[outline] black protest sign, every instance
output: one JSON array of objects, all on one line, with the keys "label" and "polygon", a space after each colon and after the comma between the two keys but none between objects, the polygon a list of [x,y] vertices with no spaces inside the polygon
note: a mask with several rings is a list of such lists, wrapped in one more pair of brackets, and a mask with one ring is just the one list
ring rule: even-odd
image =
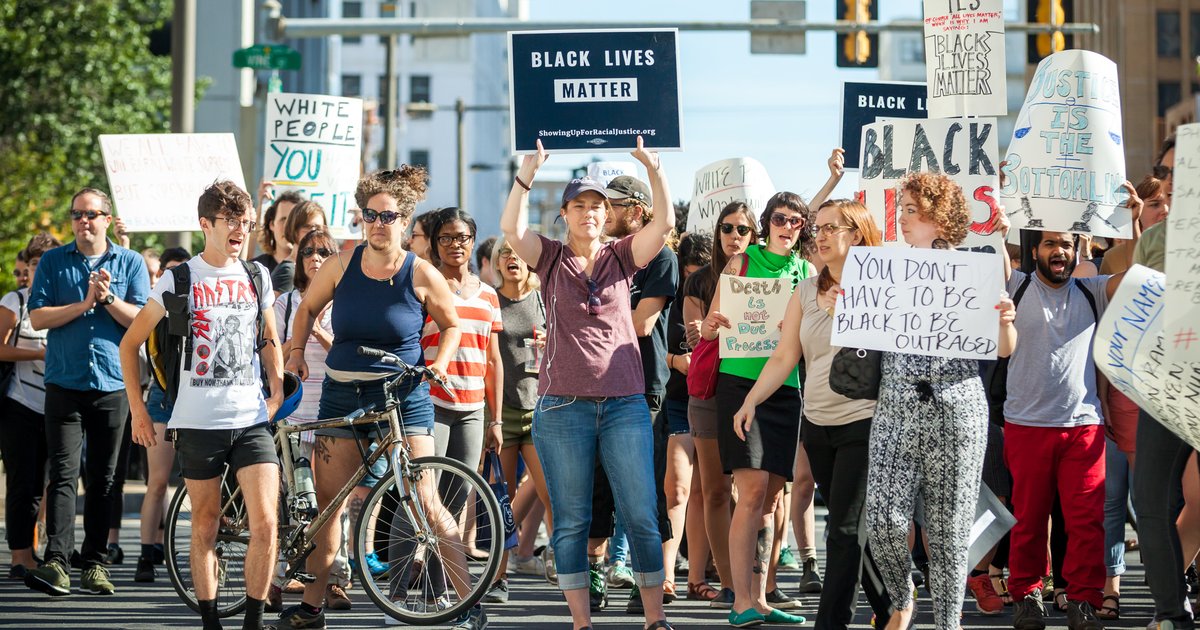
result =
[{"label": "black protest sign", "polygon": [[677,36],[675,29],[637,29],[623,30],[509,32],[510,103],[513,153],[535,152],[538,139],[547,151],[576,152],[632,151],[640,134],[646,147],[658,150],[682,150],[682,138]]},{"label": "black protest sign", "polygon": [[926,118],[926,85],[921,83],[889,82],[876,82],[868,83],[846,82],[843,87],[841,146],[845,151],[845,168],[852,169],[860,168],[862,128],[882,118]]}]

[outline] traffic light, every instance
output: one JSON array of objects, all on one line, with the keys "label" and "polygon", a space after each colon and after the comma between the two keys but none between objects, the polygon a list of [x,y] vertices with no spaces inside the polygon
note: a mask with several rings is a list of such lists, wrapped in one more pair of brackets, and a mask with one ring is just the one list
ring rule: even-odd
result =
[{"label": "traffic light", "polygon": [[[1028,0],[1028,21],[1032,23],[1058,25],[1074,21],[1074,0]],[[1027,38],[1027,62],[1035,65],[1048,55],[1073,47],[1072,37],[1060,32],[1051,34],[1030,34]]]},{"label": "traffic light", "polygon": [[[860,31],[849,33],[841,33],[836,36],[836,49],[835,54],[837,67],[858,68],[875,68],[879,66],[878,53],[879,34],[870,34]],[[878,20],[878,0],[837,0],[836,13],[837,19],[861,23]]]}]

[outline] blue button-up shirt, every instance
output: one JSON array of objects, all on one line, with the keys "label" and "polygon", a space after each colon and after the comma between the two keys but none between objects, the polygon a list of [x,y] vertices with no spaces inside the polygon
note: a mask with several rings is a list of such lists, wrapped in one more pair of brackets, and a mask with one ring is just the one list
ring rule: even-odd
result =
[{"label": "blue button-up shirt", "polygon": [[[70,322],[48,331],[45,364],[45,382],[72,390],[113,392],[124,388],[119,359],[119,344],[127,329],[117,323],[105,307],[98,306]],[[93,267],[74,242],[45,252],[39,262],[29,297],[28,310],[32,311],[42,307],[65,306],[82,301],[87,293],[90,272],[106,269],[111,276],[110,292],[119,299],[142,307],[146,303],[150,289],[148,271],[140,254],[121,247],[108,240],[108,249]]]}]

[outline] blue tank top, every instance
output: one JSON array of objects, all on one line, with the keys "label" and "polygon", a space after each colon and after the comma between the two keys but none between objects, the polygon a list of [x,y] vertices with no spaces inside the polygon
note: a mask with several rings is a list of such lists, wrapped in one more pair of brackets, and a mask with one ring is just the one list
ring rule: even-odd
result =
[{"label": "blue tank top", "polygon": [[425,365],[420,339],[426,315],[413,287],[413,269],[416,256],[409,252],[397,273],[391,279],[391,283],[367,277],[362,270],[362,253],[365,245],[358,245],[334,292],[332,319],[334,341],[327,356],[326,365],[333,370],[383,373],[400,371],[397,367],[384,364],[373,358],[361,356],[357,353],[358,346],[367,346],[384,350],[394,354],[410,365]]}]

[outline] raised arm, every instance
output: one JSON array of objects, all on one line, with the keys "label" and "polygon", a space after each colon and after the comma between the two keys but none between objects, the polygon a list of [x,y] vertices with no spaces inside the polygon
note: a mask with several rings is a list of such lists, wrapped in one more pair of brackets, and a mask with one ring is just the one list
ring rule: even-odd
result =
[{"label": "raised arm", "polygon": [[548,157],[539,139],[537,145],[537,153],[524,155],[521,165],[515,178],[501,217],[500,226],[506,240],[515,253],[522,259],[536,266],[541,254],[541,242],[536,234],[529,230],[528,217],[528,206],[525,202],[537,171]]},{"label": "raised arm", "polygon": [[675,215],[666,179],[661,168],[660,158],[657,152],[647,150],[644,146],[642,137],[638,135],[636,148],[631,154],[647,169],[652,195],[653,218],[651,222],[643,227],[632,239],[632,254],[635,262],[639,268],[648,265],[665,245],[668,237],[675,225]]},{"label": "raised arm", "polygon": [[823,187],[814,195],[810,201],[809,205],[814,213],[827,200],[842,178],[844,174],[844,149],[835,147],[827,163],[830,171],[830,175]]},{"label": "raised arm", "polygon": [[[1143,200],[1139,197],[1134,186],[1127,180],[1121,185],[1129,195],[1126,205],[1131,211],[1132,233],[1132,238],[1129,242],[1126,254],[1126,271],[1133,266],[1134,254],[1141,236],[1140,218],[1144,204]],[[1126,272],[1122,272],[1112,276],[1106,284],[1105,290],[1108,298],[1111,300]]]}]

